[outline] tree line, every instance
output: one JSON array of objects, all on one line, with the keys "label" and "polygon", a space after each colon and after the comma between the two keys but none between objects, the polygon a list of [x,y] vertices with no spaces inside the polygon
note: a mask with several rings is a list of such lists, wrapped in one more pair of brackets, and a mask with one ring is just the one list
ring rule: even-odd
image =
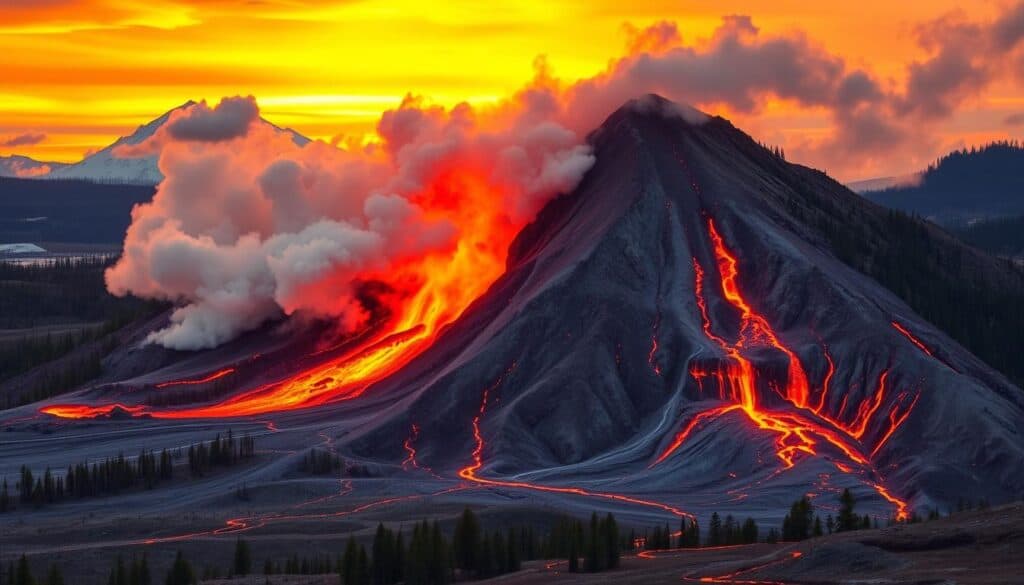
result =
[{"label": "tree line", "polygon": [[[130,459],[123,454],[90,464],[86,461],[69,466],[64,474],[54,472],[47,467],[42,475],[35,475],[27,465],[22,465],[13,493],[6,478],[0,479],[0,513],[12,510],[19,504],[37,508],[68,499],[107,496],[135,488],[151,489],[174,478],[175,454],[166,449],[159,452],[143,449],[136,458]],[[255,439],[247,435],[236,439],[230,429],[224,437],[218,434],[211,441],[190,445],[188,452],[188,464],[193,476],[200,476],[216,467],[232,465],[255,456]]]},{"label": "tree line", "polygon": [[188,463],[191,473],[196,476],[201,476],[217,467],[230,467],[243,460],[249,459],[255,456],[255,439],[247,435],[236,440],[230,429],[223,438],[219,433],[208,443],[201,442],[196,445],[190,445],[188,451]]}]

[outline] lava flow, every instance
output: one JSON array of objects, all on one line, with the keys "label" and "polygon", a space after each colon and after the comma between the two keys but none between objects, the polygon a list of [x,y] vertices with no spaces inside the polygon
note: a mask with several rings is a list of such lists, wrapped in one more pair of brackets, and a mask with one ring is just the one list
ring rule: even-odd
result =
[{"label": "lava flow", "polygon": [[[367,282],[381,283],[384,291],[374,301],[384,307],[388,317],[370,334],[362,337],[356,347],[339,356],[282,381],[266,384],[230,397],[219,403],[189,408],[165,409],[144,405],[118,407],[132,414],[163,418],[235,417],[306,408],[357,397],[373,384],[396,372],[431,345],[446,325],[452,322],[504,272],[508,247],[519,228],[499,206],[504,194],[482,177],[486,174],[467,168],[460,168],[442,173],[412,201],[421,206],[429,219],[450,221],[458,227],[458,237],[451,250],[410,258],[386,271],[364,275]],[[45,406],[41,411],[58,417],[79,418],[108,414],[115,409],[115,405],[58,405]],[[217,378],[209,377],[202,380],[165,382],[162,386],[207,382]]]},{"label": "lava flow", "polygon": [[927,355],[930,357],[935,357],[934,356],[930,349],[906,328],[897,321],[892,321],[891,323],[892,327],[898,331],[914,345]]},{"label": "lava flow", "polygon": [[483,453],[485,445],[481,429],[481,421],[486,412],[489,397],[504,381],[508,371],[493,385],[486,388],[483,392],[479,410],[472,420],[472,427],[475,444],[472,454],[472,463],[458,471],[458,476],[463,479],[480,485],[496,487],[514,488],[545,492],[576,495],[585,497],[603,499],[663,510],[679,517],[694,518],[691,514],[669,504],[613,493],[591,491],[576,487],[558,487],[519,481],[506,481],[481,477],[477,472],[483,467]]},{"label": "lava flow", "polygon": [[[854,463],[868,468],[869,462],[857,446],[886,398],[889,369],[881,373],[875,393],[860,403],[852,422],[846,423],[829,416],[826,410],[826,398],[836,367],[826,349],[828,368],[817,404],[810,405],[810,386],[801,363],[795,353],[783,344],[764,316],[756,312],[742,295],[737,284],[738,262],[726,246],[713,221],[708,219],[708,234],[713,245],[723,296],[740,315],[740,328],[737,341],[732,344],[714,332],[705,295],[705,273],[697,258],[693,260],[695,278],[694,289],[705,335],[725,353],[726,359],[710,366],[694,364],[689,371],[703,392],[705,378],[717,381],[719,399],[731,402],[698,413],[679,431],[650,466],[655,467],[673,455],[699,426],[726,414],[741,411],[759,428],[777,433],[776,455],[786,468],[793,468],[799,455],[818,455],[817,444],[820,439],[837,448]],[[759,347],[770,347],[787,355],[789,362],[785,386],[779,389],[769,382],[763,382],[798,409],[807,411],[811,416],[766,410],[759,402],[759,373],[745,352]],[[889,417],[889,428],[872,450],[872,458],[907,418],[916,403],[916,399],[904,410],[900,409],[906,395],[900,395]],[[881,496],[897,507],[897,518],[906,518],[907,503],[895,497],[879,483],[869,482]],[[814,414],[835,429],[813,421]]]},{"label": "lava flow", "polygon": [[936,355],[917,337],[907,328],[897,321],[893,320],[891,323],[892,327],[896,330],[922,352],[929,357],[935,359],[957,373],[961,371],[944,359]]},{"label": "lava flow", "polygon": [[232,374],[236,371],[234,367],[228,367],[201,378],[189,379],[173,380],[161,383],[155,384],[155,388],[162,388],[181,385],[198,385],[208,383],[223,378]]}]

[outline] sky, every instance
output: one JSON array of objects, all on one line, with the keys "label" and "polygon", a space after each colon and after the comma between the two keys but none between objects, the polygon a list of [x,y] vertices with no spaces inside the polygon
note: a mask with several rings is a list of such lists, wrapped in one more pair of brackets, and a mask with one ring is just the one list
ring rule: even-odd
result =
[{"label": "sky", "polygon": [[185,101],[253,94],[267,120],[324,141],[372,141],[381,112],[395,108],[408,92],[442,105],[495,102],[517,91],[536,77],[538,56],[564,85],[624,71],[639,93],[652,88],[728,118],[763,142],[785,148],[789,159],[822,168],[844,181],[913,172],[952,148],[1024,135],[1024,32],[1024,4],[981,0],[967,4],[951,0],[837,3],[778,0],[753,2],[665,0],[625,2],[620,0],[466,1],[347,0],[340,2],[301,0],[4,0],[0,10],[0,155],[21,154],[44,160],[75,161]]}]

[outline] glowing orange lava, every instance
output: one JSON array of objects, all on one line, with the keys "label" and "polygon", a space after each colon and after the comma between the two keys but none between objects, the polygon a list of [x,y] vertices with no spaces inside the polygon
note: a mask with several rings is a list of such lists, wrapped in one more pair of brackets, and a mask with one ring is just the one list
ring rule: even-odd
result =
[{"label": "glowing orange lava", "polygon": [[[828,367],[816,405],[809,405],[810,387],[801,364],[794,351],[784,345],[765,317],[755,311],[742,295],[737,284],[738,262],[726,246],[713,221],[708,219],[708,235],[713,245],[723,296],[740,315],[740,328],[737,341],[732,344],[714,332],[705,295],[705,272],[697,259],[693,258],[695,295],[705,335],[725,353],[726,359],[712,364],[692,364],[689,370],[703,393],[706,379],[717,380],[718,398],[732,403],[711,408],[693,416],[649,466],[654,467],[673,455],[700,425],[730,412],[742,411],[758,428],[776,433],[776,455],[786,468],[792,468],[801,454],[817,455],[817,441],[825,441],[841,451],[853,463],[869,469],[870,464],[856,443],[864,437],[870,424],[886,399],[889,369],[881,373],[876,391],[860,403],[852,422],[847,424],[829,416],[826,410],[827,397],[836,367],[826,348],[825,354]],[[789,365],[785,385],[780,388],[770,381],[760,383],[772,389],[798,409],[808,411],[810,417],[797,413],[769,411],[758,401],[759,373],[745,353],[760,347],[774,348],[788,357]],[[902,395],[890,415],[889,428],[872,452],[872,457],[906,419],[917,400],[901,411]],[[894,496],[878,482],[868,482],[881,496],[896,506],[898,520],[906,517],[907,504]],[[830,428],[813,420],[814,414],[835,428]],[[852,471],[850,467],[837,463],[841,470]]]},{"label": "glowing orange lava", "polygon": [[934,357],[931,351],[923,343],[907,329],[898,322],[892,320],[891,324],[894,328],[910,341],[923,352],[930,357]]},{"label": "glowing orange lava", "polygon": [[195,379],[174,380],[156,384],[155,388],[162,388],[180,385],[198,385],[214,381],[233,374],[236,370],[232,367],[228,367],[201,378]]},{"label": "glowing orange lava", "polygon": [[472,454],[472,463],[458,471],[458,476],[463,479],[480,485],[497,487],[514,488],[553,493],[567,494],[609,500],[663,510],[679,517],[693,518],[692,515],[672,505],[615,493],[597,492],[575,487],[558,487],[519,481],[507,481],[480,477],[477,472],[483,467],[483,453],[485,445],[481,430],[481,420],[486,412],[489,396],[501,384],[508,372],[495,383],[483,391],[480,407],[472,422],[472,427],[475,444]]},{"label": "glowing orange lava", "polygon": [[[395,373],[432,344],[441,330],[452,322],[504,272],[508,247],[521,225],[512,222],[500,207],[503,194],[486,179],[487,172],[469,166],[439,173],[412,201],[423,208],[427,219],[451,221],[458,229],[458,239],[449,251],[410,258],[384,272],[367,275],[367,280],[384,283],[391,292],[377,300],[387,305],[389,318],[354,348],[342,355],[282,381],[263,385],[233,396],[217,404],[190,408],[164,409],[142,405],[121,408],[134,414],[145,414],[157,418],[181,418],[234,417],[305,408],[357,397],[373,384]],[[106,414],[113,406],[54,405],[43,408],[42,412],[66,418],[79,418]],[[206,382],[216,378],[168,382],[162,385]]]}]

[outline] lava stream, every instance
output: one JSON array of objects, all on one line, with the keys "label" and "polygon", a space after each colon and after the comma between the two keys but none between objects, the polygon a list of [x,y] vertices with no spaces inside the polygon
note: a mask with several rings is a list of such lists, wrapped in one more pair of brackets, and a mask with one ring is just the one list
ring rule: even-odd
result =
[{"label": "lava stream", "polygon": [[[451,323],[505,271],[508,247],[526,219],[512,220],[499,204],[507,194],[492,182],[488,170],[466,162],[450,169],[439,169],[436,177],[411,199],[420,206],[427,220],[448,222],[457,227],[457,236],[450,249],[402,259],[383,270],[362,275],[364,282],[380,284],[381,293],[373,299],[386,312],[386,318],[371,332],[357,339],[357,347],[343,355],[307,369],[285,380],[263,385],[211,405],[188,408],[167,409],[138,405],[123,410],[156,418],[190,418],[235,417],[306,408],[358,397],[372,385],[395,373],[432,345],[445,326]],[[112,412],[113,406],[51,405],[41,411],[69,419]]]},{"label": "lava stream", "polygon": [[[694,364],[689,370],[703,393],[705,377],[717,380],[719,398],[732,403],[698,413],[676,435],[649,467],[657,466],[677,451],[698,426],[717,417],[740,410],[759,428],[776,434],[776,455],[787,469],[793,467],[799,454],[817,455],[817,441],[825,441],[841,451],[851,462],[870,468],[869,461],[856,446],[885,400],[889,370],[883,371],[879,378],[878,388],[869,399],[861,402],[851,424],[846,424],[829,417],[825,411],[827,395],[836,366],[826,349],[828,370],[816,405],[809,405],[810,387],[802,366],[794,351],[784,345],[765,317],[756,312],[741,294],[737,282],[739,272],[737,260],[726,246],[713,221],[708,219],[708,233],[713,245],[723,296],[740,314],[740,330],[736,342],[730,343],[714,332],[704,292],[705,273],[697,258],[693,259],[695,278],[694,289],[705,335],[725,353],[727,359],[709,368]],[[768,386],[797,408],[819,417],[836,429],[828,428],[806,416],[796,413],[769,411],[758,403],[758,373],[745,351],[766,346],[779,350],[789,358],[789,364],[785,386],[779,389],[767,381]],[[899,410],[902,396],[890,414],[890,427],[875,447],[873,456],[910,414],[916,400],[904,411]],[[877,492],[897,507],[897,518],[906,518],[907,503],[893,496],[882,484],[870,482]]]},{"label": "lava stream", "polygon": [[935,357],[934,356],[930,349],[906,328],[897,321],[892,321],[891,325],[914,345],[927,355],[930,357]]},{"label": "lava stream", "polygon": [[487,388],[483,392],[479,410],[472,420],[472,427],[475,444],[472,454],[472,462],[458,471],[458,476],[463,479],[480,485],[496,487],[514,488],[553,493],[576,495],[592,498],[604,499],[658,509],[668,512],[678,517],[694,518],[691,514],[669,504],[633,497],[621,494],[591,491],[576,487],[560,487],[543,485],[520,481],[506,481],[481,477],[477,473],[483,466],[483,453],[485,445],[481,430],[481,420],[486,412],[489,396],[503,381],[504,376],[493,385]]},{"label": "lava stream", "polygon": [[232,367],[228,367],[201,378],[195,379],[189,379],[173,380],[161,383],[155,384],[155,388],[162,388],[180,385],[198,385],[214,381],[233,374],[236,370]]}]

